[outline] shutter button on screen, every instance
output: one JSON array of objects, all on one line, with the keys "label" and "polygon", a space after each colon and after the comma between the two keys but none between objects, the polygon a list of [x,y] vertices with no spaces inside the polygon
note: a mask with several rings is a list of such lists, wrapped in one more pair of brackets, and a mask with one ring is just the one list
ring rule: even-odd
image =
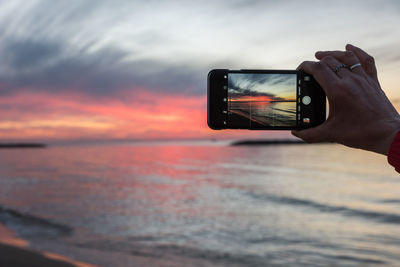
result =
[{"label": "shutter button on screen", "polygon": [[305,105],[309,105],[311,102],[311,98],[308,96],[304,96],[302,99],[302,103]]}]

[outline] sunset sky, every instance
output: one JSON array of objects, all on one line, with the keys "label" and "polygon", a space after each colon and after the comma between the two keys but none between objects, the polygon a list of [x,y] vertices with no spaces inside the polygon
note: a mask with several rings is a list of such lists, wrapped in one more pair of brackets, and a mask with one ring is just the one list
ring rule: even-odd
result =
[{"label": "sunset sky", "polygon": [[256,73],[252,74],[244,73],[232,73],[228,75],[228,96],[230,101],[278,101],[289,100],[296,101],[296,90],[297,74],[264,74]]},{"label": "sunset sky", "polygon": [[142,1],[102,0],[98,1],[0,0],[0,141],[150,139],[268,137],[289,137],[289,132],[211,131],[206,124],[206,78],[209,70],[215,68],[228,68],[295,69],[302,60],[314,60],[314,51],[328,49],[343,49],[347,42],[360,46],[375,57],[382,86],[390,99],[400,99],[400,27],[400,1],[209,1]]}]

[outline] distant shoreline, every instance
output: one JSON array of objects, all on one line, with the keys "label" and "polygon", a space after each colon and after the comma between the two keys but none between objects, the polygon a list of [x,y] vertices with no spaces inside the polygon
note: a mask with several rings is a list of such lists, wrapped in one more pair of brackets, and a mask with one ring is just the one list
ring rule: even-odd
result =
[{"label": "distant shoreline", "polygon": [[46,144],[38,143],[4,143],[0,143],[0,149],[18,148],[46,148],[47,146]]}]

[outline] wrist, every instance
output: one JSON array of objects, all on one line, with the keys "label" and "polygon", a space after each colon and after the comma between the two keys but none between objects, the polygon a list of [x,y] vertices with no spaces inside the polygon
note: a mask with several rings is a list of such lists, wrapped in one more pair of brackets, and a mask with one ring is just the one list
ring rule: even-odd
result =
[{"label": "wrist", "polygon": [[388,122],[387,125],[386,129],[383,131],[383,135],[377,143],[377,146],[375,152],[377,152],[384,155],[388,155],[391,146],[393,141],[397,134],[400,130],[400,120],[396,120],[394,121]]}]

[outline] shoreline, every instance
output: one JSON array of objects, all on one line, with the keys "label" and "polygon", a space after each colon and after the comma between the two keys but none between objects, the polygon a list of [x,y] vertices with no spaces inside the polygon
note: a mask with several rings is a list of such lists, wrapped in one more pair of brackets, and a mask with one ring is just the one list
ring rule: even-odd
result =
[{"label": "shoreline", "polygon": [[9,266],[30,267],[34,266],[53,267],[98,267],[95,265],[74,260],[62,255],[45,251],[37,251],[29,248],[29,242],[23,239],[17,237],[13,231],[2,224],[0,224],[0,266]]}]

